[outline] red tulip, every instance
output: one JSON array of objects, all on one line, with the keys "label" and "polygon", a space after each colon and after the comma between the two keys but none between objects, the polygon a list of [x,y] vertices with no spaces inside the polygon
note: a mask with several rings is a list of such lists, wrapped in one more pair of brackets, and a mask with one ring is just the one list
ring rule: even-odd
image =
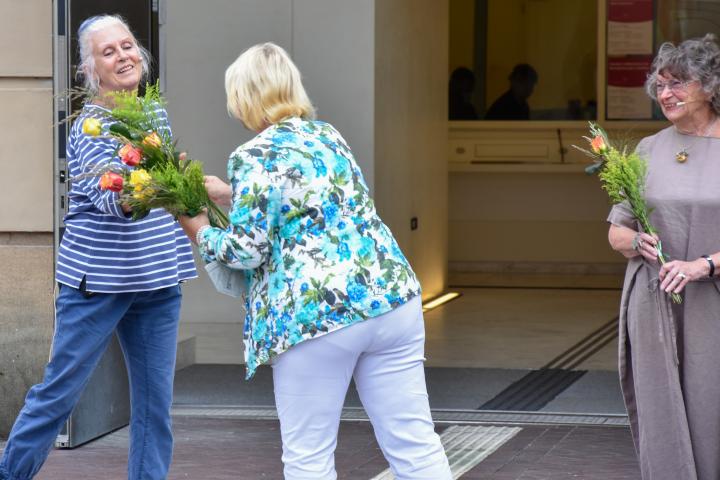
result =
[{"label": "red tulip", "polygon": [[122,176],[116,173],[110,172],[105,172],[101,177],[99,182],[99,186],[101,190],[109,190],[115,192],[121,192],[123,189],[124,180]]},{"label": "red tulip", "polygon": [[131,144],[125,144],[119,151],[118,153],[122,162],[129,166],[134,167],[138,165],[142,159],[142,151],[138,148],[133,147]]}]

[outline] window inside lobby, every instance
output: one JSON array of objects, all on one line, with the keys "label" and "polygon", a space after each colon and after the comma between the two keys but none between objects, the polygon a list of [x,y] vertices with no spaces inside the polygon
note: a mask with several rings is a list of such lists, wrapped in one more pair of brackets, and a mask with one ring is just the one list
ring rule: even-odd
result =
[{"label": "window inside lobby", "polygon": [[720,32],[720,0],[450,0],[448,91],[450,120],[663,120],[660,111],[645,94],[643,84],[657,49],[665,41],[679,42],[711,32]]},{"label": "window inside lobby", "polygon": [[596,0],[450,0],[449,103],[450,120],[579,120],[596,118],[597,25],[598,10]]},{"label": "window inside lobby", "polygon": [[655,40],[655,50],[662,42],[669,41],[677,43],[689,38],[700,37],[708,33],[714,33],[720,36],[720,1],[716,0],[655,0]]}]

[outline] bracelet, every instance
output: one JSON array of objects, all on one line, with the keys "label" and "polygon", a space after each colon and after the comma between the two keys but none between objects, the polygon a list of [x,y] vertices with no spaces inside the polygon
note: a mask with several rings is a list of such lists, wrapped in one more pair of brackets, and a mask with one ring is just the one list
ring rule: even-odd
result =
[{"label": "bracelet", "polygon": [[708,262],[710,269],[708,276],[711,277],[715,276],[714,275],[715,269],[715,265],[712,259],[709,255],[702,255],[702,259],[703,258]]},{"label": "bracelet", "polygon": [[203,235],[206,230],[212,227],[209,226],[211,225],[204,225],[200,227],[196,233],[196,235],[195,240],[197,245],[201,244],[203,240]]}]

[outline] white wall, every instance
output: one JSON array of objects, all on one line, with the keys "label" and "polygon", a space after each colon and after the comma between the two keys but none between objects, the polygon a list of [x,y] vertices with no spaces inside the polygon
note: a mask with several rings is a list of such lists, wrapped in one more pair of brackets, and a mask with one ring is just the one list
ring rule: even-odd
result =
[{"label": "white wall", "polygon": [[374,97],[375,93],[374,38],[374,0],[295,0],[293,4],[292,21],[292,55],[302,73],[308,93],[318,110],[318,118],[333,124],[348,142],[372,192],[375,178],[374,139]]},{"label": "white wall", "polygon": [[279,44],[289,52],[302,72],[307,90],[318,111],[318,117],[335,125],[348,141],[370,185],[373,178],[373,103],[374,85],[373,0],[360,0],[339,2],[331,0],[216,0],[206,3],[189,0],[175,0],[167,3],[167,19],[164,27],[166,56],[166,87],[172,124],[176,134],[193,156],[204,161],[208,172],[224,176],[227,156],[236,146],[254,136],[228,117],[225,106],[224,70],[243,51],[254,44],[269,41]]},{"label": "white wall", "polygon": [[502,265],[526,269],[532,264],[541,264],[547,269],[549,264],[577,264],[592,265],[622,262],[622,258],[611,250],[607,242],[607,226],[605,219],[610,208],[607,196],[602,190],[597,178],[580,171],[576,173],[456,173],[450,174],[450,227],[449,231],[451,269],[461,271],[482,270],[484,263],[489,268]]},{"label": "white wall", "polygon": [[[289,51],[303,74],[305,86],[318,111],[318,117],[335,125],[350,144],[371,188],[374,168],[374,68],[374,0],[258,0],[197,2],[192,0],[174,0],[166,2],[167,13],[163,30],[164,39],[168,109],[175,136],[192,157],[203,161],[207,172],[225,178],[228,154],[254,135],[229,118],[225,109],[224,70],[245,49],[260,42],[273,41]],[[240,362],[241,326],[244,314],[240,301],[216,294],[203,272],[200,278],[185,285],[182,315],[183,333],[197,336],[199,362]]]},{"label": "white wall", "polygon": [[[376,3],[375,154],[375,199],[380,215],[393,232],[423,285],[423,298],[435,297],[445,289],[447,282],[447,180],[447,134],[448,4],[447,0],[383,0]],[[410,221],[413,216],[418,218],[418,229],[411,232]]]},{"label": "white wall", "polygon": [[[228,155],[239,145],[252,138],[253,134],[244,129],[241,124],[227,115],[224,85],[225,68],[245,49],[257,43],[272,41],[287,49],[291,48],[291,36],[292,0],[214,0],[210,2],[199,2],[192,0],[173,0],[166,3],[166,16],[163,28],[166,72],[165,85],[171,124],[180,146],[188,151],[190,156],[202,160],[207,173],[226,179]],[[183,323],[206,324],[202,326],[188,326],[188,333],[202,332],[207,335],[234,336],[236,345],[241,344],[241,328],[244,312],[240,301],[216,293],[203,271],[199,279],[186,283],[181,318]],[[218,361],[239,360],[239,350],[235,350],[229,359],[220,357]],[[212,346],[200,338],[198,342],[201,351]],[[204,263],[197,259],[196,264],[201,267]]]},{"label": "white wall", "polygon": [[167,13],[164,34],[166,72],[165,81],[168,109],[173,129],[181,147],[186,148],[191,157],[203,160],[207,172],[225,178],[228,155],[239,145],[253,137],[252,133],[244,129],[240,123],[230,118],[227,112],[224,85],[224,71],[243,50],[257,43],[272,41],[287,49],[291,50],[291,0],[214,0],[210,2],[200,2],[193,0],[173,0],[167,2]]},{"label": "white wall", "polygon": [[[390,226],[421,279],[426,297],[439,294],[446,285],[447,245],[447,137],[446,92],[448,0],[258,0],[197,2],[192,0],[174,0],[166,3],[167,13],[164,29],[167,99],[172,126],[181,146],[190,152],[191,157],[204,160],[207,172],[224,177],[228,153],[252,136],[226,114],[223,78],[225,68],[245,49],[259,42],[274,41],[288,50],[300,68],[309,94],[318,110],[318,117],[335,125],[349,143],[369,185],[373,189],[380,214]],[[184,332],[198,336],[198,361],[239,362],[239,347],[228,353],[222,346],[229,339],[239,345],[243,312],[239,301],[215,293],[204,275],[186,286],[182,318]],[[410,233],[410,217],[418,216],[421,228]]]}]

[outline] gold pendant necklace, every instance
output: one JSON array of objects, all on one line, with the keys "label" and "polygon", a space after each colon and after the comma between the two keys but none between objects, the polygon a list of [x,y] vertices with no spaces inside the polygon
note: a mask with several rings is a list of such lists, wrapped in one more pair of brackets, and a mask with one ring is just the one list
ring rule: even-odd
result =
[{"label": "gold pendant necklace", "polygon": [[[683,163],[687,162],[688,158],[689,158],[688,147],[684,146],[675,154],[675,158],[678,163]],[[704,137],[708,137],[708,136],[715,124],[718,118],[716,115],[715,117],[709,124],[706,128],[702,135],[697,136]]]}]

